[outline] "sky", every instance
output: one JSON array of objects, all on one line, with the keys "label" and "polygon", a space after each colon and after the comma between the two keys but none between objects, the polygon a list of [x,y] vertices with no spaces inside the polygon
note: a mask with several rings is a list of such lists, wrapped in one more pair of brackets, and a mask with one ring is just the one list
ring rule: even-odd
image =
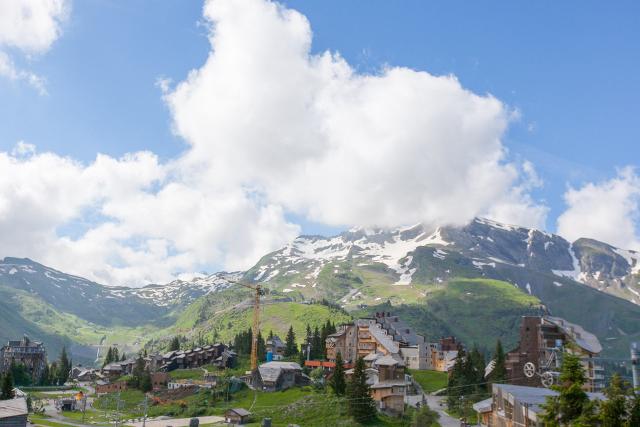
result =
[{"label": "sky", "polygon": [[610,3],[590,1],[544,2],[389,1],[229,0],[144,2],[107,0],[18,0],[0,3],[0,236],[0,256],[21,256],[110,285],[164,282],[188,272],[247,269],[262,256],[302,234],[332,234],[354,226],[391,227],[421,222],[428,226],[463,225],[476,215],[556,232],[570,240],[589,236],[624,248],[640,250],[640,121],[640,5],[634,1]]}]

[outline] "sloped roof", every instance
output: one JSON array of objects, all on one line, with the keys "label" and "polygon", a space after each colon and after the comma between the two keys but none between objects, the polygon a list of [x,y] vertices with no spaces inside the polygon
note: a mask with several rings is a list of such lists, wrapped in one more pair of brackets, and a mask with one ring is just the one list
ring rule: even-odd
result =
[{"label": "sloped roof", "polygon": [[292,362],[287,362],[273,361],[262,364],[258,367],[260,375],[263,381],[273,382],[277,381],[278,378],[283,370],[292,370],[301,371],[302,369],[298,363]]},{"label": "sloped roof", "polygon": [[25,398],[19,397],[21,398],[17,398],[6,400],[0,400],[0,419],[18,416],[27,415],[28,413],[27,406]]},{"label": "sloped roof", "polygon": [[240,416],[248,416],[252,414],[248,411],[242,408],[233,408],[228,410],[229,411],[233,412]]},{"label": "sloped roof", "polygon": [[400,360],[397,359],[390,355],[389,355],[379,358],[373,363],[377,366],[392,366],[396,365],[400,366],[404,366],[404,363]]},{"label": "sloped roof", "polygon": [[555,325],[573,339],[577,345],[591,353],[597,354],[602,351],[602,347],[597,337],[591,333],[586,331],[581,326],[569,322],[561,318],[549,316],[545,316],[544,319]]},{"label": "sloped roof", "polygon": [[473,409],[477,412],[481,413],[490,412],[492,408],[492,403],[493,399],[492,398],[488,398],[488,399],[483,400],[473,404]]}]

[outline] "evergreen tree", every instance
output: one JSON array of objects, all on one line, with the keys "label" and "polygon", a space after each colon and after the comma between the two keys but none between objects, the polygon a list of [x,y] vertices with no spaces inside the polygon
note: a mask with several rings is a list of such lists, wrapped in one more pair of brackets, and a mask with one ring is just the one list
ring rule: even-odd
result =
[{"label": "evergreen tree", "polygon": [[325,359],[324,355],[322,351],[322,344],[321,335],[318,327],[316,326],[314,330],[312,340],[311,347],[311,351],[312,359]]},{"label": "evergreen tree", "polygon": [[169,351],[179,351],[180,349],[180,341],[178,336],[175,336],[172,340],[169,347]]},{"label": "evergreen tree", "polygon": [[262,336],[261,332],[259,330],[257,340],[257,356],[259,361],[261,361],[265,360],[266,354],[266,346],[265,341]]},{"label": "evergreen tree", "polygon": [[603,391],[607,399],[600,404],[600,419],[604,427],[624,427],[627,416],[627,400],[630,394],[629,384],[624,382],[617,373],[612,376],[609,386]]},{"label": "evergreen tree", "polygon": [[51,363],[49,370],[49,379],[48,384],[51,385],[57,385],[58,383],[58,366],[56,361],[55,361]]},{"label": "evergreen tree", "polygon": [[112,357],[113,362],[116,362],[120,360],[118,348],[114,346],[113,349],[112,353],[113,355],[113,359]]},{"label": "evergreen tree", "polygon": [[121,356],[120,361],[125,361],[126,359],[126,355],[124,351]]},{"label": "evergreen tree", "polygon": [[629,414],[629,421],[628,426],[640,426],[640,393],[635,393],[633,398],[630,403]]},{"label": "evergreen tree", "polygon": [[3,376],[0,391],[0,400],[6,400],[14,398],[13,391],[14,386],[13,377],[11,371],[10,370]]},{"label": "evergreen tree", "polygon": [[269,340],[273,338],[273,332],[274,331],[270,330],[268,336],[268,338]]},{"label": "evergreen tree", "polygon": [[60,356],[59,360],[58,377],[58,384],[63,386],[66,382],[68,380],[71,368],[71,363],[67,355],[66,348],[67,347],[63,346]]},{"label": "evergreen tree", "polygon": [[594,408],[589,403],[588,397],[582,387],[585,382],[585,374],[580,359],[576,356],[569,353],[564,353],[562,362],[560,378],[560,385],[553,388],[560,393],[558,396],[551,396],[547,397],[545,404],[542,405],[544,412],[542,418],[547,426],[568,425],[578,421],[581,416],[589,417],[589,412]]},{"label": "evergreen tree", "polygon": [[348,400],[348,413],[357,421],[362,423],[372,420],[376,414],[375,404],[370,394],[370,388],[367,382],[365,362],[361,356],[356,362],[351,380],[348,382],[346,392]]},{"label": "evergreen tree", "polygon": [[13,359],[10,365],[9,370],[11,372],[13,383],[18,386],[27,386],[32,384],[32,378],[24,364],[20,363],[16,363]]},{"label": "evergreen tree", "polygon": [[291,325],[287,333],[285,344],[285,356],[290,357],[290,356],[294,356],[298,352],[298,348],[296,344],[296,340],[294,331],[292,326]]},{"label": "evergreen tree", "polygon": [[140,379],[139,388],[142,392],[148,392],[152,391],[153,388],[151,374],[148,368],[144,370],[142,375]]},{"label": "evergreen tree", "polygon": [[140,389],[142,381],[145,371],[145,361],[140,354],[136,360],[136,361],[132,371],[132,376],[128,383],[129,387]]},{"label": "evergreen tree", "polygon": [[103,363],[103,367],[113,362],[113,351],[111,347],[109,347]]},{"label": "evergreen tree", "polygon": [[345,373],[343,361],[342,357],[339,351],[336,356],[336,364],[333,375],[330,380],[330,386],[334,392],[338,396],[343,396],[346,391],[346,386]]},{"label": "evergreen tree", "polygon": [[505,353],[504,352],[501,341],[498,339],[496,343],[496,347],[493,356],[493,360],[495,364],[493,369],[489,376],[490,383],[504,383],[507,379],[507,374],[505,361],[506,361]]},{"label": "evergreen tree", "polygon": [[50,384],[50,374],[49,365],[45,362],[43,370],[40,377],[38,381],[38,385],[43,386],[51,385]]},{"label": "evergreen tree", "polygon": [[460,348],[456,359],[449,375],[447,389],[447,405],[450,411],[457,412],[460,408],[461,397],[466,394],[464,389],[467,382],[465,378],[465,373],[466,369],[465,366],[466,354],[463,348]]}]

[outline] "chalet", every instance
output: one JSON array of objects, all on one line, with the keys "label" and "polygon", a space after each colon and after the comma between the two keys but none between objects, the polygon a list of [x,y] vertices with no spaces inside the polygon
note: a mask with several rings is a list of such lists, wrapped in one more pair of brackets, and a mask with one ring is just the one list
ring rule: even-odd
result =
[{"label": "chalet", "polygon": [[81,366],[77,366],[72,368],[70,372],[69,378],[81,382],[90,382],[95,381],[99,379],[103,379],[102,374],[98,370],[90,368],[86,368]]},{"label": "chalet", "polygon": [[26,427],[28,414],[26,399],[24,398],[13,398],[15,399],[0,400],[0,427]]},{"label": "chalet", "polygon": [[209,364],[213,364],[219,367],[233,367],[237,358],[237,354],[229,349],[225,344],[220,343],[183,351],[171,351],[166,353],[159,357],[156,363],[157,369],[167,372],[177,369],[188,369],[197,368]]},{"label": "chalet", "polygon": [[243,408],[234,408],[232,409],[228,409],[224,414],[225,422],[229,424],[240,425],[246,424],[250,421],[251,413]]},{"label": "chalet", "polygon": [[95,390],[98,395],[116,392],[127,390],[128,388],[127,382],[125,381],[107,382],[109,381],[98,380],[95,386]]},{"label": "chalet", "polygon": [[279,391],[287,389],[294,386],[301,386],[310,384],[310,379],[302,373],[302,369],[298,363],[292,362],[271,361],[263,364],[259,366],[257,371],[252,375],[251,383],[254,388],[266,391]]}]

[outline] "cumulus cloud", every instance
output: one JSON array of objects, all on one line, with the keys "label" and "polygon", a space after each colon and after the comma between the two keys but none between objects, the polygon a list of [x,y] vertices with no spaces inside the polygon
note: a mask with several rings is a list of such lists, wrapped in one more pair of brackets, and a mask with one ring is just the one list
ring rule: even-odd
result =
[{"label": "cumulus cloud", "polygon": [[[0,253],[16,256],[27,256],[69,272],[80,274],[107,284],[140,284],[171,279],[174,275],[219,263],[230,268],[245,268],[265,253],[293,238],[299,233],[299,227],[285,222],[283,210],[277,206],[257,203],[239,189],[203,188],[182,175],[173,163],[161,164],[153,153],[145,152],[130,154],[118,159],[100,154],[88,165],[50,153],[35,154],[33,146],[20,142],[11,154],[0,152],[0,236]],[[75,237],[65,231],[66,226],[82,231]]]},{"label": "cumulus cloud", "polygon": [[640,231],[638,225],[640,218],[640,178],[633,168],[628,167],[619,171],[616,177],[609,180],[597,183],[588,183],[577,189],[573,188],[568,189],[564,197],[568,209],[558,218],[558,232],[568,239],[575,240],[582,237],[593,238],[621,248],[640,250]]},{"label": "cumulus cloud", "polygon": [[501,140],[513,112],[491,95],[480,96],[466,90],[454,76],[438,76],[401,67],[388,67],[373,75],[358,73],[336,53],[326,52],[315,55],[310,53],[312,35],[309,23],[303,15],[274,3],[260,0],[216,0],[207,2],[204,14],[211,24],[211,51],[205,64],[165,96],[173,115],[175,131],[192,145],[183,162],[207,165],[209,178],[252,189],[262,194],[270,201],[318,222],[334,225],[366,225],[389,226],[420,221],[429,224],[462,224],[475,216],[486,212],[507,194],[510,201],[532,202],[511,189],[518,178],[517,166],[505,162],[505,149]]},{"label": "cumulus cloud", "polygon": [[20,80],[25,81],[32,86],[42,94],[46,94],[45,83],[43,78],[30,71],[18,68],[6,50],[19,50],[29,58],[36,54],[41,54],[49,50],[52,44],[61,35],[61,26],[68,15],[70,7],[68,0],[9,0],[0,2],[0,75],[11,80]]},{"label": "cumulus cloud", "polygon": [[0,253],[32,257],[48,264],[110,284],[135,284],[167,280],[178,274],[218,265],[230,270],[250,267],[259,257],[294,238],[301,228],[286,219],[291,214],[333,226],[394,226],[420,222],[433,226],[465,223],[477,215],[488,215],[507,222],[542,225],[547,210],[529,196],[530,189],[542,184],[531,165],[511,162],[501,138],[516,113],[490,95],[477,95],[464,88],[454,75],[440,76],[401,67],[387,67],[374,74],[359,74],[336,52],[311,53],[312,32],[308,20],[298,12],[266,0],[212,0],[205,3],[204,15],[209,23],[211,48],[206,62],[174,87],[165,77],[157,82],[169,107],[175,132],[190,144],[183,155],[164,163],[147,151],[116,158],[100,155],[88,165],[50,153],[38,153],[24,142],[11,153],[0,153],[0,232],[6,236],[0,242]]}]

